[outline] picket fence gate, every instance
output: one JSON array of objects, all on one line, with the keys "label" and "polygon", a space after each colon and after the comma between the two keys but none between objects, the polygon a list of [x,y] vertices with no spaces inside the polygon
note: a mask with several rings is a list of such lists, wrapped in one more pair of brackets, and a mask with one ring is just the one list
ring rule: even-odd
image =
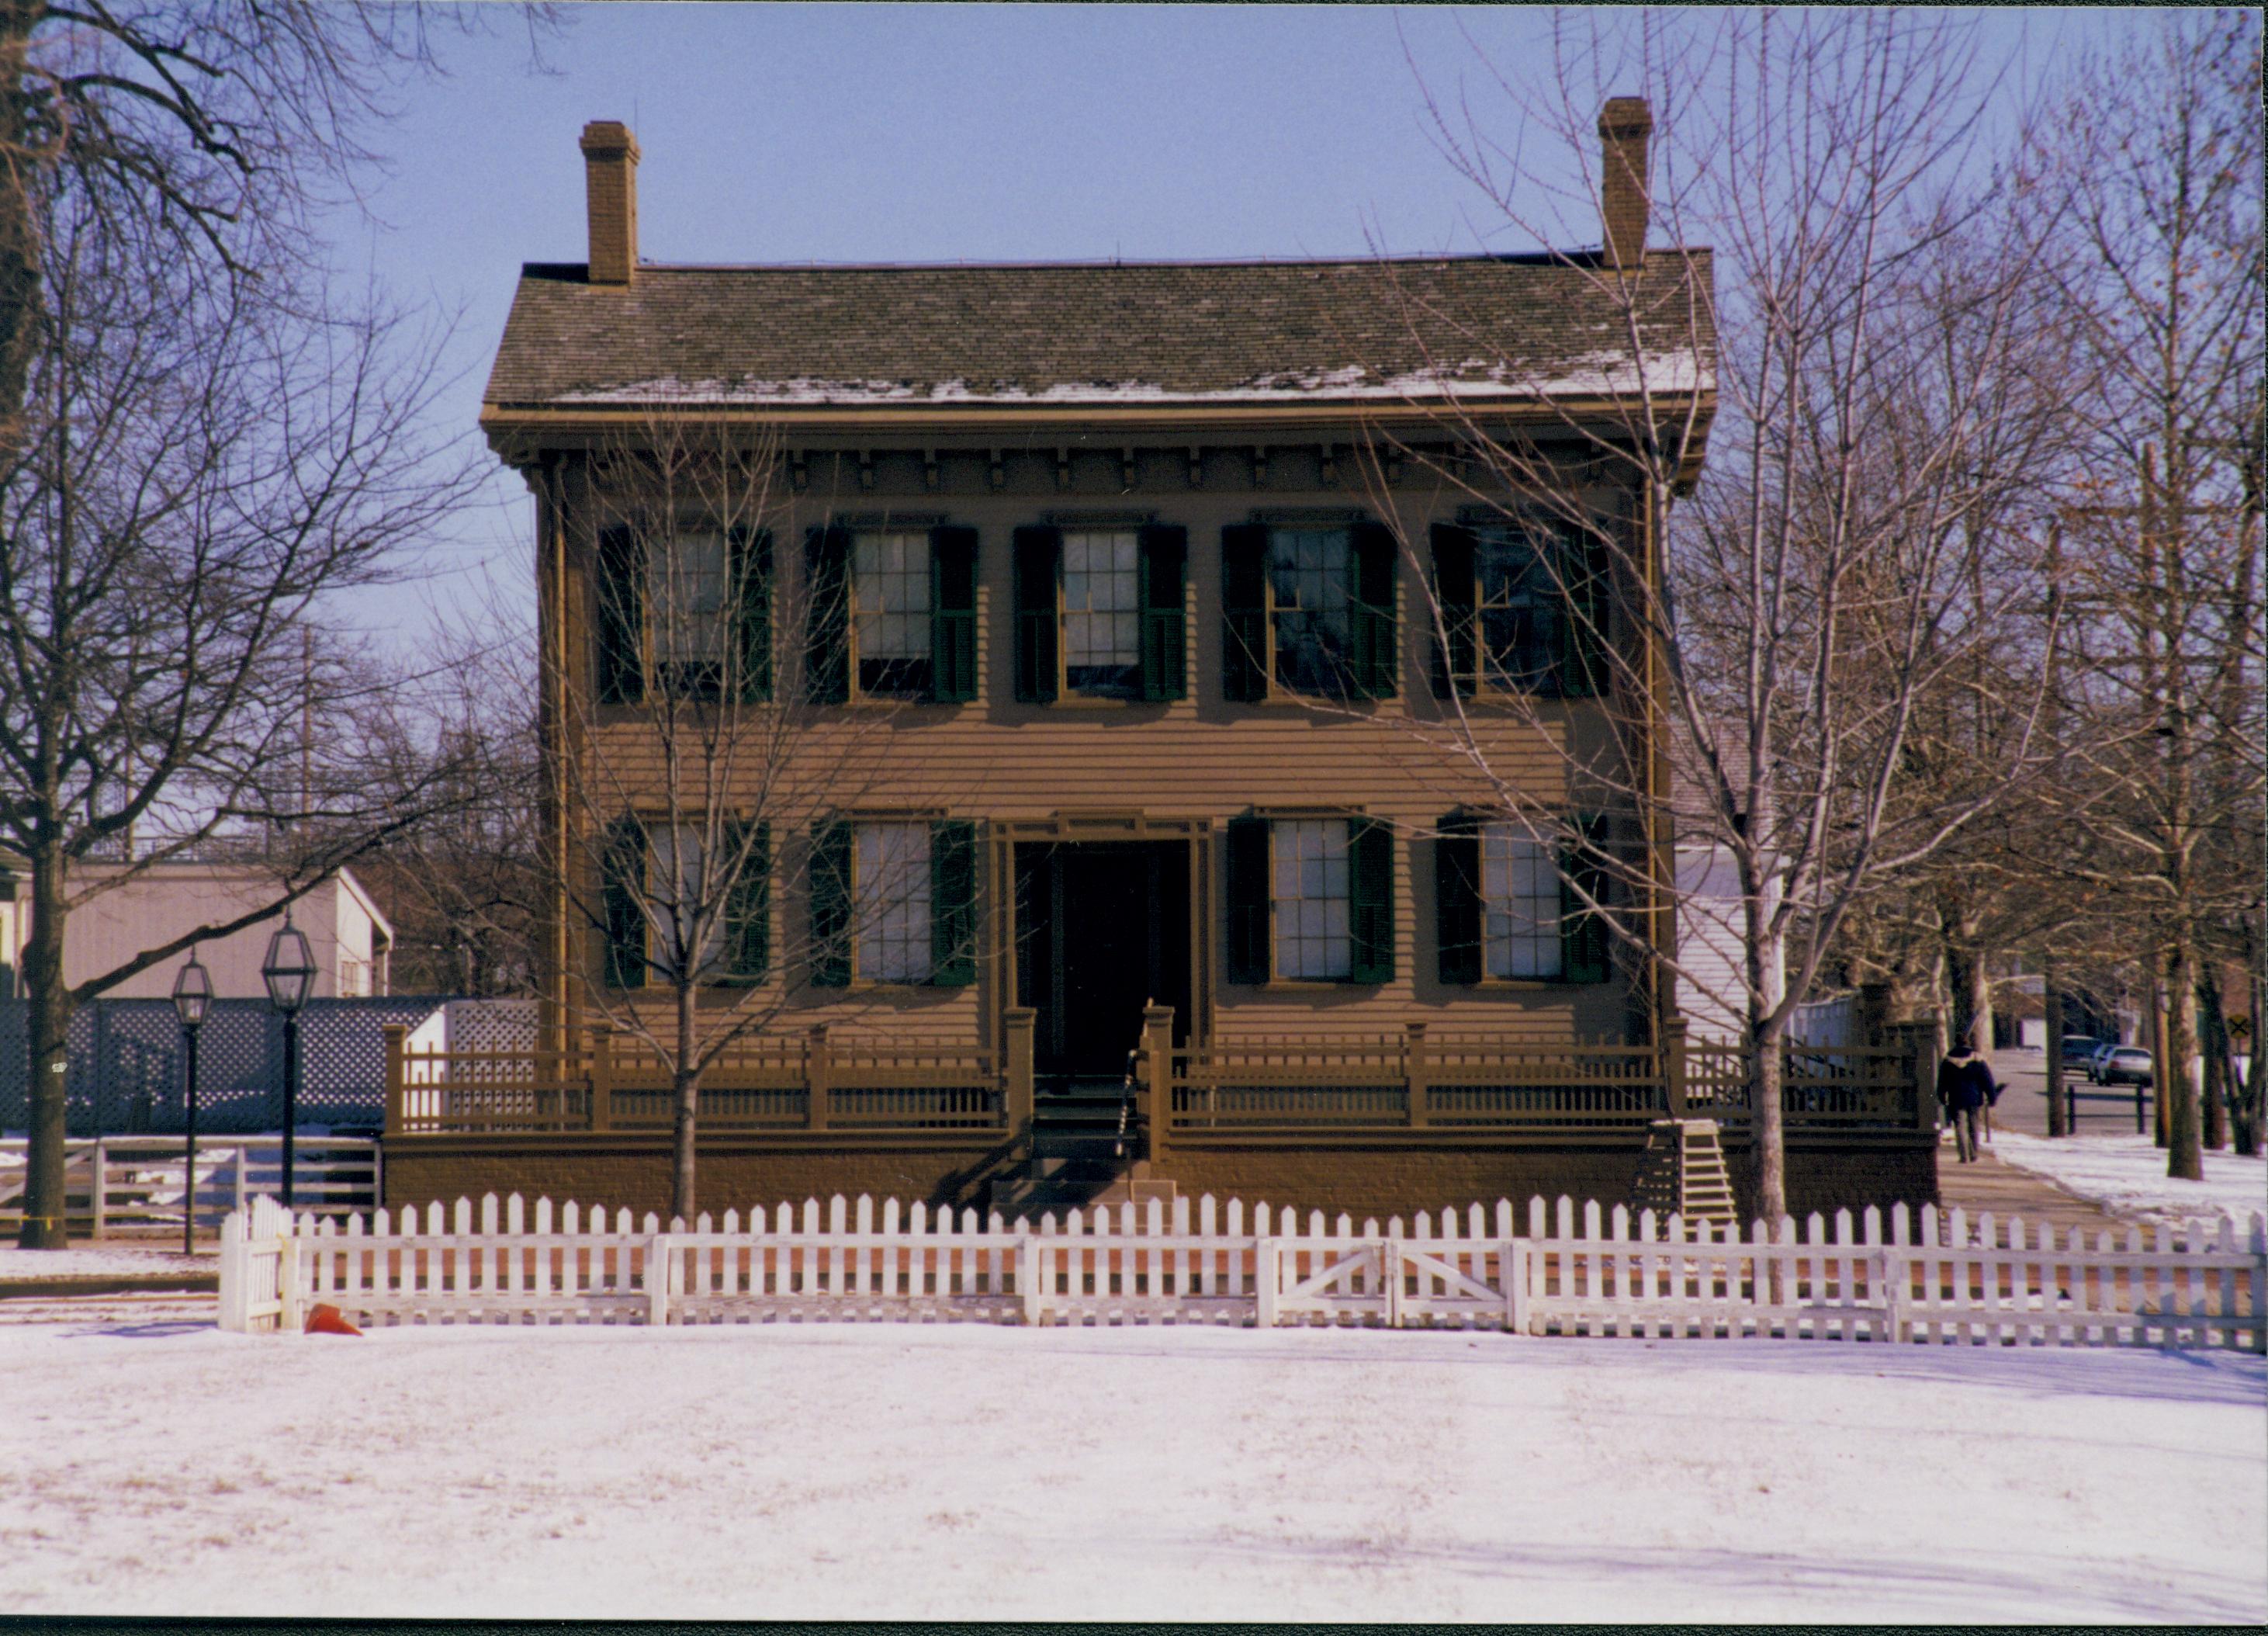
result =
[{"label": "picket fence gate", "polygon": [[814,1320],[1052,1323],[1176,1323],[1474,1327],[1529,1334],[2264,1349],[2268,1295],[2268,1222],[2256,1213],[2242,1234],[2228,1216],[2095,1237],[1948,1212],[1877,1212],[1750,1224],[1746,1234],[1645,1212],[1532,1198],[1521,1233],[1510,1202],[1378,1223],[1228,1201],[1153,1200],[1026,1220],[862,1198],[792,1205],[685,1223],[608,1209],[492,1196],[472,1201],[335,1220],[288,1213],[263,1197],[224,1225],[220,1325],[240,1331],[298,1330],[313,1304],[329,1303],[361,1323],[703,1323]]}]

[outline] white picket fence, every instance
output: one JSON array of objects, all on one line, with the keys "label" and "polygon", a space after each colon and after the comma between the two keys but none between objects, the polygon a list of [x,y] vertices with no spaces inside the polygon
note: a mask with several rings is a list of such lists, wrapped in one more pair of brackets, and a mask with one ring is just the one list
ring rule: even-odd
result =
[{"label": "white picket fence", "polygon": [[1483,1327],[1518,1333],[2263,1349],[2268,1293],[2268,1224],[2256,1213],[2243,1236],[2228,1217],[2095,1239],[1963,1214],[1892,1211],[1887,1238],[1875,1209],[1719,1235],[1703,1225],[1585,1205],[1531,1199],[1524,1234],[1509,1203],[1363,1224],[1230,1201],[1179,1199],[1017,1221],[862,1198],[792,1205],[665,1226],[657,1216],[488,1197],[471,1203],[335,1220],[286,1212],[265,1198],[224,1226],[220,1325],[244,1331],[298,1330],[313,1304],[328,1302],[358,1323],[754,1323],[805,1320],[1057,1323],[1178,1323]]}]

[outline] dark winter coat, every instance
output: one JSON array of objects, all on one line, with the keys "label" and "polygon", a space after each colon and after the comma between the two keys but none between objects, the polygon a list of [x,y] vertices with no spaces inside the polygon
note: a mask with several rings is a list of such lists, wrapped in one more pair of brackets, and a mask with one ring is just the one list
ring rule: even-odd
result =
[{"label": "dark winter coat", "polygon": [[1982,1056],[1948,1057],[1941,1061],[1938,1071],[1937,1094],[1941,1103],[1950,1110],[1960,1112],[1996,1103],[2001,1088]]}]

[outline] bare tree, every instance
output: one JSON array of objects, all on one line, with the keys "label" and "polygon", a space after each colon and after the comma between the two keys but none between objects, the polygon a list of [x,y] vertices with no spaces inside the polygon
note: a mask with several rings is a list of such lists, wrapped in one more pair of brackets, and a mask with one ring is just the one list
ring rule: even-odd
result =
[{"label": "bare tree", "polygon": [[[323,321],[251,286],[225,285],[210,299],[190,298],[63,175],[44,203],[46,292],[18,438],[0,450],[0,833],[28,862],[33,911],[23,973],[31,1010],[31,1148],[23,1244],[63,1243],[65,1035],[75,1006],[190,945],[261,919],[440,798],[431,758],[411,764],[374,756],[356,720],[364,695],[357,658],[323,637],[326,598],[378,578],[468,490],[470,468],[441,464],[418,429],[434,384],[424,365],[388,362],[402,339],[384,314]],[[279,878],[276,901],[235,919],[199,927],[74,984],[63,977],[68,918],[90,898],[194,849],[264,836]]]},{"label": "bare tree", "polygon": [[[673,1212],[690,1220],[696,1210],[696,1145],[703,1080],[741,1043],[802,1006],[852,1001],[853,982],[965,984],[975,981],[979,851],[975,824],[909,814],[857,823],[850,817],[886,766],[894,803],[918,786],[921,754],[897,707],[915,696],[974,696],[974,531],[917,525],[852,532],[836,524],[822,497],[794,497],[777,438],[653,414],[599,451],[587,467],[592,528],[588,600],[570,602],[545,655],[547,706],[557,721],[546,761],[546,862],[567,918],[556,935],[571,1007],[641,1042],[670,1075],[673,1096]],[[853,597],[871,569],[882,594]],[[790,517],[821,520],[791,541]],[[965,621],[932,612],[967,603]]]},{"label": "bare tree", "polygon": [[[1543,836],[1556,826],[1519,768],[1491,766],[1475,717],[1523,711],[1565,758],[1568,781],[1637,814],[1636,844],[1575,843],[1577,896],[1618,938],[1667,955],[1660,873],[1667,836],[1715,850],[1739,881],[1728,927],[1744,963],[1730,1008],[1747,1021],[1760,1207],[1774,1218],[1786,1208],[1780,1053],[1795,1006],[1823,969],[1845,921],[1884,882],[1909,875],[1977,824],[2042,764],[2037,701],[1978,661],[2039,604],[2039,461],[2051,429],[2051,332],[2036,293],[2025,200],[1975,176],[1981,113],[1997,84],[1970,21],[1944,14],[1768,12],[1559,18],[1550,65],[1533,80],[1498,78],[1527,135],[1581,151],[1605,137],[1604,170],[1572,193],[1528,147],[1494,141],[1469,105],[1436,107],[1439,144],[1505,219],[1546,244],[1578,239],[1551,201],[1580,198],[1608,225],[1602,254],[1563,255],[1597,321],[1597,381],[1543,432],[1510,438],[1443,357],[1452,456],[1408,449],[1503,516],[1495,586],[1410,541],[1452,684],[1440,720],[1412,727],[1491,784],[1506,818]],[[1989,727],[1997,764],[1930,804],[1898,799],[1928,719],[1963,697]],[[1532,674],[1517,619],[1490,616],[1528,595],[1587,637],[1580,686]],[[1570,403],[1569,389],[1498,347],[1487,376],[1548,406]],[[1578,732],[1568,693],[1595,695],[1607,733]],[[1639,252],[1648,213],[1670,244]]]}]

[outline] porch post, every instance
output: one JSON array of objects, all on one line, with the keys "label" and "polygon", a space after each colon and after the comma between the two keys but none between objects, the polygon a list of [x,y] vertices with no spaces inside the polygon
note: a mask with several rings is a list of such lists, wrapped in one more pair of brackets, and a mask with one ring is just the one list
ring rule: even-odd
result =
[{"label": "porch post", "polygon": [[831,1049],[828,1038],[828,1025],[821,1022],[809,1028],[806,1043],[805,1072],[807,1098],[806,1128],[815,1131],[827,1129],[829,1122],[829,1094],[831,1076]]},{"label": "porch post", "polygon": [[1412,1127],[1424,1127],[1429,1123],[1429,1075],[1425,1038],[1427,1025],[1422,1021],[1406,1023],[1404,1068],[1409,1124]]},{"label": "porch post", "polygon": [[1005,1117],[1008,1133],[1018,1139],[1028,1135],[1033,1117],[1035,1101],[1034,1063],[1036,1011],[1034,1007],[1011,1006],[1005,1013],[1005,1051],[1004,1067]]},{"label": "porch post", "polygon": [[384,1134],[388,1138],[401,1136],[405,1128],[406,1100],[405,1078],[406,1025],[397,1023],[382,1025],[385,1058],[385,1100]]},{"label": "porch post", "polygon": [[1665,1020],[1660,1026],[1660,1047],[1659,1070],[1663,1080],[1667,1116],[1673,1118],[1686,1117],[1686,1056],[1690,1022],[1681,1015]]},{"label": "porch post", "polygon": [[1151,1006],[1144,1010],[1144,1049],[1145,1090],[1145,1114],[1149,1126],[1148,1159],[1154,1163],[1163,1158],[1168,1145],[1172,1107],[1172,1028],[1174,1013],[1172,1007]]},{"label": "porch post", "polygon": [[611,1029],[607,1024],[592,1025],[588,1031],[591,1097],[589,1129],[599,1133],[611,1128],[611,1090],[612,1069]]}]

